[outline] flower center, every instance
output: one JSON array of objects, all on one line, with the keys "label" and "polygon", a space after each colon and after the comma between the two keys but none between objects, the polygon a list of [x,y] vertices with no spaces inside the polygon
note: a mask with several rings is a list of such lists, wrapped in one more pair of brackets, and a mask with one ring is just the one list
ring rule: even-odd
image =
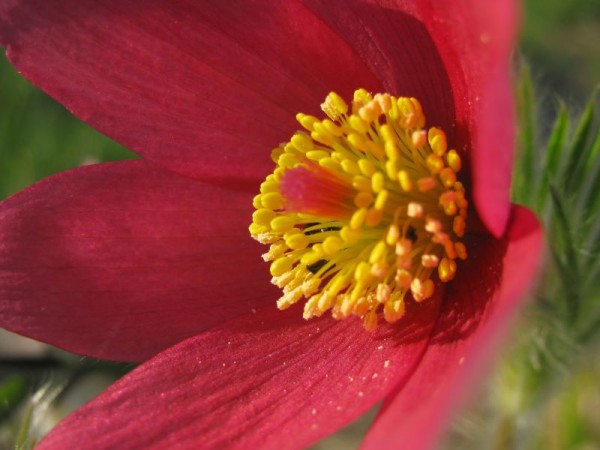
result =
[{"label": "flower center", "polygon": [[405,313],[405,303],[410,297],[419,303],[431,297],[437,280],[447,282],[453,279],[457,270],[456,260],[467,258],[465,245],[459,240],[464,236],[468,206],[463,185],[456,179],[461,167],[461,159],[455,149],[448,150],[445,132],[438,128],[425,129],[425,117],[418,99],[379,94],[373,95],[362,89],[356,91],[350,108],[340,96],[331,92],[321,106],[328,118],[322,119],[299,113],[296,118],[307,132],[297,132],[289,141],[273,151],[272,156],[277,166],[261,185],[260,192],[254,199],[254,211],[250,232],[253,238],[271,247],[263,258],[271,263],[272,282],[284,291],[277,305],[282,310],[305,298],[304,318],[308,319],[330,310],[334,318],[342,319],[353,315],[363,318],[365,329],[372,330],[377,326],[379,312],[390,323],[398,321]]}]

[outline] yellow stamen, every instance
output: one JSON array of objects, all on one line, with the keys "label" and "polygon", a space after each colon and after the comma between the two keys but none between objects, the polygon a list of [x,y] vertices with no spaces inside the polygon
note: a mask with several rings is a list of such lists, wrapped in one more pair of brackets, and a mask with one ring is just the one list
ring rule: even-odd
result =
[{"label": "yellow stamen", "polygon": [[254,239],[271,247],[262,257],[270,263],[273,283],[284,291],[277,304],[280,309],[285,309],[306,298],[303,316],[307,319],[320,316],[329,310],[336,320],[358,315],[367,330],[375,329],[380,319],[393,324],[406,315],[406,301],[422,302],[433,296],[436,283],[454,280],[460,261],[467,258],[466,247],[462,239],[466,232],[468,203],[463,185],[456,177],[462,166],[458,151],[448,148],[448,137],[439,127],[425,128],[425,115],[418,99],[380,94],[372,95],[363,89],[358,89],[350,106],[337,93],[330,93],[321,106],[327,118],[323,119],[300,113],[295,117],[305,131],[299,131],[286,143],[274,150],[271,155],[277,166],[261,185],[260,193],[252,199],[255,210],[249,230]]}]

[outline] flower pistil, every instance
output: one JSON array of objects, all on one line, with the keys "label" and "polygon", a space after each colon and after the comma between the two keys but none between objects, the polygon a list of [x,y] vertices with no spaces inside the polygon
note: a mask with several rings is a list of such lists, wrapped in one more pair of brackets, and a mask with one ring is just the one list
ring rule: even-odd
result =
[{"label": "flower pistil", "polygon": [[457,272],[457,259],[467,259],[466,247],[460,239],[465,235],[468,203],[463,184],[456,178],[461,169],[461,159],[457,151],[448,147],[446,134],[438,127],[425,128],[425,115],[418,99],[384,94],[372,95],[362,88],[355,92],[350,108],[340,96],[331,92],[321,106],[327,117],[323,120],[301,113],[296,118],[305,131],[299,132],[272,152],[272,158],[277,166],[261,185],[260,192],[254,199],[255,209],[249,233],[260,242],[271,246],[264,259],[271,262],[272,282],[284,291],[277,305],[282,310],[305,298],[304,317],[308,319],[330,310],[334,318],[340,319],[354,315],[362,318],[366,329],[371,330],[377,326],[379,311],[387,322],[397,322],[405,313],[405,303],[408,292],[417,303],[433,296],[436,281],[450,282]]}]

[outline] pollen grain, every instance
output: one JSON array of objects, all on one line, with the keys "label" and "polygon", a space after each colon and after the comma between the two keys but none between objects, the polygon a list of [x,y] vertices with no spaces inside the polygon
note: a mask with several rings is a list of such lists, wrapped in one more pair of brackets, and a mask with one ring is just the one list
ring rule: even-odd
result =
[{"label": "pollen grain", "polygon": [[321,108],[327,117],[322,119],[301,113],[296,118],[304,129],[271,153],[277,168],[261,185],[260,192],[254,199],[255,210],[250,228],[252,237],[271,248],[262,256],[270,265],[272,282],[284,291],[276,305],[283,310],[305,298],[303,318],[308,319],[330,311],[335,319],[359,316],[367,330],[373,330],[381,319],[393,324],[405,315],[407,301],[423,302],[432,297],[437,284],[451,281],[457,273],[457,260],[467,259],[466,245],[461,241],[466,231],[468,203],[463,184],[457,179],[462,165],[459,153],[449,147],[445,131],[437,127],[425,128],[426,118],[418,99],[380,94],[373,95],[359,88],[349,106],[337,93],[329,93]]}]

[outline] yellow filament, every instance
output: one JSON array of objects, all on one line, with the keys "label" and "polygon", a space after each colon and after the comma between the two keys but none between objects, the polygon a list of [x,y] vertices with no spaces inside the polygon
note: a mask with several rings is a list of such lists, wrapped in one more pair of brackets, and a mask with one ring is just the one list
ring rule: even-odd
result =
[{"label": "yellow filament", "polygon": [[[462,239],[466,232],[468,203],[463,185],[457,178],[462,166],[460,154],[450,147],[446,133],[438,127],[425,128],[426,119],[420,102],[414,98],[375,94],[359,88],[349,104],[336,93],[330,93],[320,107],[327,117],[323,119],[300,113],[295,117],[303,129],[271,153],[277,166],[261,185],[260,192],[253,200],[254,211],[249,229],[253,238],[271,247],[262,257],[271,264],[272,282],[284,291],[277,304],[282,310],[306,298],[303,316],[308,319],[330,311],[335,319],[359,316],[367,330],[374,330],[381,319],[390,323],[400,321],[406,312],[406,302],[422,302],[433,297],[438,282],[448,282],[455,278],[459,261],[467,258],[467,249]],[[299,167],[312,174],[311,183],[289,185],[288,181],[299,176]]]}]

